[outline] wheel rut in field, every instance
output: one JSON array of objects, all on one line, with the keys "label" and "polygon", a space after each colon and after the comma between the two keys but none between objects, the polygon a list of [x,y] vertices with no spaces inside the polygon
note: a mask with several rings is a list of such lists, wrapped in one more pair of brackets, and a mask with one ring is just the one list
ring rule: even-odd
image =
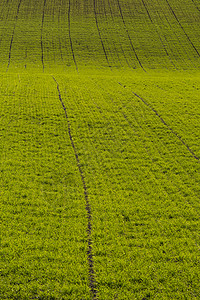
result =
[{"label": "wheel rut in field", "polygon": [[13,30],[11,39],[10,43],[9,52],[9,56],[7,68],[6,73],[8,70],[10,65],[11,57],[12,47],[15,31],[15,30],[18,18],[20,8],[22,0],[20,0],[18,4],[17,13],[16,12],[15,22]]},{"label": "wheel rut in field", "polygon": [[198,7],[194,1],[195,0],[191,0],[195,6],[198,11],[200,12],[200,8]]},{"label": "wheel rut in field", "polygon": [[160,34],[152,18],[151,17],[151,16],[146,3],[144,0],[141,0],[145,9],[146,12],[150,21],[154,26],[156,32],[161,43],[164,50],[172,65],[173,65],[175,69],[177,69],[174,63],[173,63],[172,59],[169,54],[165,45],[164,44]]},{"label": "wheel rut in field", "polygon": [[184,33],[184,34],[188,40],[192,47],[199,57],[200,57],[200,53],[199,52],[195,46],[186,32],[183,27],[175,13],[168,1],[169,0],[165,0],[168,6],[174,17]]},{"label": "wheel rut in field", "polygon": [[46,0],[44,0],[43,7],[42,19],[41,32],[41,58],[43,69],[43,73],[44,71],[44,56],[43,41],[43,34],[44,20],[45,8],[46,4]]},{"label": "wheel rut in field", "polygon": [[105,46],[102,39],[101,33],[99,27],[97,16],[96,7],[96,0],[93,0],[94,13],[96,25],[99,37],[103,50],[107,63],[111,70],[110,62],[109,64],[108,56],[106,51]]},{"label": "wheel rut in field", "polygon": [[78,72],[78,68],[77,63],[75,57],[73,46],[71,35],[71,24],[70,20],[71,21],[70,17],[71,13],[71,0],[69,0],[68,13],[68,30],[70,45],[73,58],[74,63],[76,68],[77,74]]},{"label": "wheel rut in field", "polygon": [[134,47],[130,36],[127,28],[126,23],[124,19],[124,18],[121,7],[119,0],[116,0],[117,2],[120,14],[124,27],[125,30],[127,34],[132,50],[133,51],[136,58],[140,66],[143,70],[143,71],[147,72],[146,71],[143,66],[140,59],[139,58]]},{"label": "wheel rut in field", "polygon": [[87,240],[88,246],[87,255],[89,270],[89,285],[92,297],[93,300],[94,300],[98,299],[97,290],[97,285],[95,277],[94,264],[93,256],[92,243],[91,235],[92,231],[92,213],[88,195],[88,189],[85,180],[83,170],[82,170],[77,149],[74,143],[72,134],[71,130],[71,126],[67,112],[66,108],[62,99],[59,85],[56,79],[52,76],[56,84],[60,102],[61,102],[65,115],[67,121],[68,129],[68,133],[71,144],[75,157],[77,165],[81,179],[83,187],[86,206],[87,218],[88,223],[87,224]]},{"label": "wheel rut in field", "polygon": [[[151,109],[154,113],[161,121],[172,133],[172,134],[176,136],[187,149],[194,158],[198,161],[200,160],[192,150],[178,134],[170,127],[155,109],[147,102],[140,96],[134,92],[132,91],[131,91],[134,95],[142,101],[145,105]],[[127,87],[122,84],[123,83],[118,83],[124,88],[125,88]]]},{"label": "wheel rut in field", "polygon": [[[63,63],[63,55],[62,50],[61,39],[59,35],[59,46],[60,56]],[[58,22],[59,31],[60,29],[61,31],[60,24],[61,10],[59,6]]]}]

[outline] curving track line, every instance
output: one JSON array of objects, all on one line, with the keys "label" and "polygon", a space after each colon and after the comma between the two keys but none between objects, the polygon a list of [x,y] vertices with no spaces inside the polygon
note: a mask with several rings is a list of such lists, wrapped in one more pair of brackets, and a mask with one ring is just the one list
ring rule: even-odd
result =
[{"label": "curving track line", "polygon": [[[60,54],[62,62],[63,62],[63,56],[61,43],[60,34],[59,36],[59,46]],[[59,6],[58,21],[58,26],[60,29],[60,17],[61,15],[60,6]]]},{"label": "curving track line", "polygon": [[70,21],[71,5],[71,1],[69,0],[68,15],[68,31],[70,43],[71,50],[73,58],[74,63],[76,68],[77,74],[78,72],[78,68],[75,57],[74,53],[72,40],[71,37],[71,25]]},{"label": "curving track line", "polygon": [[[183,45],[178,34],[177,35],[176,30],[173,29],[171,23],[168,18],[164,11],[163,10],[163,9],[161,10],[163,11],[165,19],[168,25],[171,30],[171,31],[181,47],[186,55],[188,59],[188,61],[185,61],[184,57],[182,60],[182,61],[186,66],[187,69],[189,67],[188,62],[189,61],[194,65],[192,66],[196,67],[188,54],[186,49],[185,48],[185,44]],[[162,23],[162,18],[163,18],[158,11],[159,18],[161,21]],[[165,36],[166,43],[170,45],[170,42],[168,42]],[[178,56],[182,58],[182,56],[180,55]]]},{"label": "curving track line", "polygon": [[[134,92],[132,91],[133,94],[142,101],[145,105],[149,107],[161,121],[173,134],[174,135],[176,136],[187,149],[194,158],[198,161],[200,161],[200,158],[196,156],[194,152],[191,149],[177,133],[170,127],[155,109],[140,96]],[[120,85],[124,88],[126,88],[126,86],[119,82]]]},{"label": "curving track line", "polygon": [[108,57],[106,51],[101,35],[98,23],[96,8],[96,0],[93,0],[94,13],[95,17],[96,25],[98,33],[101,43],[103,50],[107,63],[111,70],[111,67],[109,63]]},{"label": "curving track line", "polygon": [[138,62],[140,66],[143,70],[143,71],[147,72],[146,71],[143,66],[138,56],[134,47],[128,31],[123,15],[119,1],[120,0],[117,0],[119,10],[122,20],[122,21],[124,25],[125,30],[127,34],[131,47]]},{"label": "curving track line", "polygon": [[112,20],[114,20],[112,11],[111,7],[110,0],[107,0],[109,8],[110,13]]},{"label": "curving track line", "polygon": [[[110,0],[107,0],[110,14],[112,19],[113,24],[114,24],[115,29],[116,31],[115,22],[113,16],[112,10],[110,2]],[[129,68],[131,68],[131,67],[128,61],[123,48],[121,42],[120,44],[120,48],[126,62]],[[119,57],[119,55],[117,51],[118,50],[114,51],[116,52],[118,59],[118,60],[122,66],[122,64],[121,61]],[[114,48],[116,49],[116,47]]]},{"label": "curving track line", "polygon": [[151,22],[152,24],[153,22],[149,12],[145,2],[144,0],[141,0],[146,11]]},{"label": "curving track line", "polygon": [[192,42],[188,35],[184,29],[175,13],[168,1],[169,0],[165,0],[167,3],[169,8],[177,22],[181,28],[185,35],[192,47],[195,51],[200,58],[200,54],[195,46]]},{"label": "curving track line", "polygon": [[[140,138],[146,135],[148,138],[148,135],[144,129],[141,125],[139,121],[134,114],[131,114],[131,118],[133,118],[140,129],[141,130],[141,134],[136,133],[138,132],[138,131],[129,119],[129,118],[124,110],[125,108],[126,110],[126,105],[125,105],[121,103],[119,107],[119,102],[117,102],[113,99],[111,95],[107,90],[102,88],[102,86],[101,86],[95,82],[96,86],[105,92],[109,97],[111,101],[118,109],[118,113],[121,114],[128,124],[133,131],[134,135],[138,137],[142,143],[149,158],[154,164],[158,164],[154,161],[153,161],[151,153],[150,153],[148,148],[144,139],[142,139]],[[191,179],[191,176],[180,163],[177,159],[177,157],[173,156],[174,159],[179,166],[187,176]],[[199,196],[197,192],[192,190],[191,191],[198,199],[199,197]],[[163,156],[163,154],[157,146],[156,148],[160,156]],[[166,174],[164,175],[168,178],[166,179],[172,183],[173,183],[172,179]],[[101,113],[102,113],[101,108],[97,106],[95,102],[93,101],[94,103],[97,107],[100,112]],[[166,146],[167,145],[164,145],[162,141],[160,141],[163,147],[167,149]],[[168,192],[165,187],[164,189],[167,194],[168,194]],[[92,79],[92,84],[94,84],[94,82]],[[197,183],[196,179],[195,181],[195,185]],[[124,128],[125,132],[127,131]],[[121,83],[118,84],[122,85]],[[189,201],[188,204],[190,205]]]},{"label": "curving track line", "polygon": [[14,37],[14,36],[16,25],[18,18],[20,8],[22,0],[20,0],[18,6],[17,13],[15,18],[15,22],[12,35],[10,43],[9,54],[9,58],[6,72],[8,71],[10,64],[11,57],[12,45]]},{"label": "curving track line", "polygon": [[71,145],[73,149],[77,165],[81,179],[84,191],[84,195],[86,204],[87,220],[88,222],[87,227],[88,247],[87,256],[89,268],[89,285],[92,297],[93,300],[94,300],[98,299],[97,290],[97,285],[95,277],[94,264],[92,249],[92,241],[91,237],[92,227],[92,214],[91,207],[88,196],[88,191],[83,172],[80,162],[76,147],[74,143],[71,131],[71,126],[68,115],[66,109],[66,108],[62,99],[60,90],[59,85],[56,79],[52,76],[57,86],[58,93],[59,95],[59,99],[62,105],[64,112],[65,112],[65,116],[67,120],[68,128],[68,134],[70,139]]},{"label": "curving track line", "polygon": [[43,9],[42,19],[41,32],[41,58],[43,69],[43,73],[44,71],[44,57],[43,42],[43,33],[44,19],[44,15],[46,3],[46,0],[44,0]]},{"label": "curving track line", "polygon": [[[7,23],[9,12],[9,7],[7,11],[7,16],[4,18],[2,17],[4,9],[4,7],[7,7],[8,5],[8,4],[7,2],[5,6],[5,4],[3,5],[2,6],[0,17],[1,20],[5,19],[5,26]],[[2,30],[0,40],[0,44],[1,44],[3,37],[3,32]],[[5,16],[5,13],[4,14]],[[5,28],[4,29],[5,31]]]},{"label": "curving track line", "polygon": [[[157,28],[155,27],[157,26],[154,26],[155,29],[160,41],[165,52],[170,61],[174,67],[176,69],[177,69],[170,56],[167,50],[165,44],[164,46],[163,40],[162,40],[159,32]],[[141,0],[145,9],[149,19],[152,24],[155,25],[150,15],[149,11],[146,4],[144,0]]]},{"label": "curving track line", "polygon": [[104,15],[107,21],[107,14],[106,9],[105,0],[103,0],[103,7]]},{"label": "curving track line", "polygon": [[[118,62],[121,66],[122,67],[121,59],[120,58],[117,50],[115,41],[113,40],[111,38],[110,41],[112,40],[113,48],[114,48],[114,52],[118,59],[117,62],[115,59],[115,63],[116,63]],[[108,19],[106,11],[106,7],[105,0],[103,0],[103,8],[104,6],[103,10],[104,12],[104,16],[106,20],[105,22],[109,28],[110,22]],[[122,49],[122,46],[121,47]]]},{"label": "curving track line", "polygon": [[198,7],[194,1],[195,0],[191,0],[195,6],[198,11],[200,12],[200,8]]}]

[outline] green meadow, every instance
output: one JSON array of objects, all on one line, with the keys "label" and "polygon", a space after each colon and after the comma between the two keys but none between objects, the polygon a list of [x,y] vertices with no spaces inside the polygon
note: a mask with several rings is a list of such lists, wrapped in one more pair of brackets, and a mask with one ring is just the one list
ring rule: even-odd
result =
[{"label": "green meadow", "polygon": [[0,192],[1,214],[1,260],[0,299],[44,299],[95,300],[200,299],[200,223],[199,219],[200,211],[200,3],[195,0],[1,0],[0,7]]}]

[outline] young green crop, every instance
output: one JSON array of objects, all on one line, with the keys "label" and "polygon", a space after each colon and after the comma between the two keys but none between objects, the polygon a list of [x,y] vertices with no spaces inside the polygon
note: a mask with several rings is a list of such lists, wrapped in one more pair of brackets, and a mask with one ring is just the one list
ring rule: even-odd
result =
[{"label": "young green crop", "polygon": [[135,0],[78,1],[70,0],[27,0],[9,1],[3,0],[0,5],[0,142],[1,238],[1,268],[0,299],[9,299],[192,299],[200,297],[199,288],[199,185],[200,175],[199,115],[200,79],[199,74],[200,51],[199,32],[200,6],[196,0],[165,0],[157,1]]}]

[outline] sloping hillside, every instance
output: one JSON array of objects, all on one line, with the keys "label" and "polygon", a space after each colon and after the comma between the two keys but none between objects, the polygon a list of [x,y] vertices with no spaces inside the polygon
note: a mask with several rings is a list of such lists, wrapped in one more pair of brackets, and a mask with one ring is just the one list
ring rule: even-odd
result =
[{"label": "sloping hillside", "polygon": [[1,0],[0,7],[0,197],[2,211],[1,218],[1,266],[0,299],[85,299],[123,300],[168,299],[200,299],[199,279],[200,273],[199,265],[200,157],[200,3],[196,0],[23,0]]}]

